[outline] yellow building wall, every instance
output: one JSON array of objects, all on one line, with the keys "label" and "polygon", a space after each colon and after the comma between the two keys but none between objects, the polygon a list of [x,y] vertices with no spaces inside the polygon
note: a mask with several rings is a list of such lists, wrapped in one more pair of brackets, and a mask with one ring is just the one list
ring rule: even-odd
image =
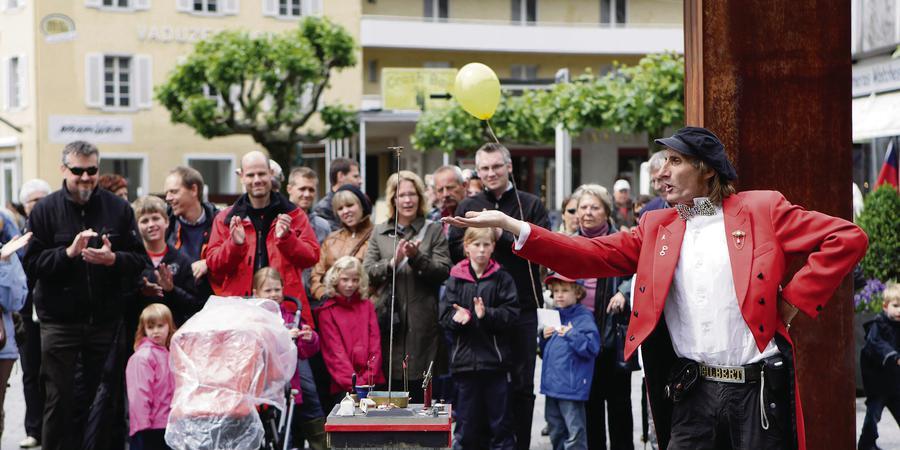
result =
[{"label": "yellow building wall", "polygon": [[[581,24],[598,24],[600,19],[600,0],[538,0],[537,22]],[[629,23],[654,23],[677,24],[682,23],[683,5],[682,0],[632,0],[627,3]],[[448,7],[449,19],[474,20],[511,21],[511,0],[449,0]],[[411,17],[424,17],[424,0],[379,0],[375,3],[363,2],[362,14],[368,15]]]},{"label": "yellow building wall", "polygon": [[[37,144],[38,134],[36,127],[37,108],[36,99],[35,67],[36,61],[34,40],[29,38],[37,33],[36,25],[33,19],[35,12],[34,2],[25,2],[22,8],[0,12],[0,61],[16,55],[24,57],[23,63],[26,67],[26,92],[24,97],[25,107],[9,110],[0,109],[0,115],[21,129],[21,133],[0,123],[0,138],[17,137],[20,143],[18,150],[4,148],[0,150],[6,152],[3,157],[14,156],[15,152],[21,150],[19,154],[23,164],[29,163],[33,164],[37,156],[34,150]],[[5,73],[0,79],[4,81],[2,88],[4,92],[0,92],[0,105],[4,104],[7,94],[8,84]],[[24,180],[20,171],[20,181]],[[18,185],[13,188],[18,190]]]},{"label": "yellow building wall", "polygon": [[[184,125],[172,125],[167,110],[154,101],[152,109],[129,112],[107,112],[85,106],[85,56],[92,52],[151,55],[152,59],[152,79],[154,86],[161,84],[180,59],[192,52],[193,43],[171,42],[148,39],[144,33],[152,28],[170,27],[180,33],[185,31],[238,29],[276,32],[294,29],[298,21],[262,16],[262,1],[242,1],[238,16],[198,16],[176,11],[174,1],[154,1],[149,11],[127,12],[113,12],[84,7],[84,2],[39,2],[36,21],[48,13],[64,13],[75,21],[78,31],[77,39],[66,42],[48,43],[40,38],[36,39],[38,50],[38,72],[36,82],[40,97],[38,136],[44,137],[38,145],[39,156],[36,163],[25,168],[25,177],[39,176],[47,178],[52,184],[61,179],[58,170],[61,145],[47,142],[49,115],[96,115],[123,116],[132,118],[133,144],[99,144],[101,156],[105,153],[146,155],[149,166],[149,192],[161,192],[165,176],[174,166],[185,164],[185,153],[232,154],[238,162],[241,153],[260,148],[249,136],[236,136],[206,140]],[[362,91],[360,68],[351,68],[333,77],[330,90],[323,96],[325,102],[342,102],[357,108]],[[345,27],[358,41],[360,9],[358,3],[325,1],[324,14]],[[240,192],[239,187],[234,185],[234,192]]]},{"label": "yellow building wall", "polygon": [[[391,67],[403,67],[408,68],[423,67],[425,62],[449,62],[451,67],[459,68],[470,62],[481,62],[491,67],[501,79],[511,78],[511,65],[538,65],[538,78],[552,79],[559,69],[568,67],[573,77],[582,74],[589,68],[596,74],[601,68],[608,67],[615,61],[627,64],[635,64],[641,57],[629,55],[581,55],[559,54],[518,54],[494,52],[459,52],[416,50],[365,49],[363,53],[365,63],[364,68],[368,71],[370,61],[377,60],[378,70]],[[369,73],[365,73],[364,95],[379,95],[381,91],[381,77],[379,73],[378,82],[370,82]]]}]

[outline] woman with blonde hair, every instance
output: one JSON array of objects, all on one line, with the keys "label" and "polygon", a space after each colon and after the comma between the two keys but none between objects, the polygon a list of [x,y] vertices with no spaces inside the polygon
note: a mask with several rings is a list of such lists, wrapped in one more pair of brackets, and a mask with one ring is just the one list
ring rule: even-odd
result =
[{"label": "woman with blonde hair", "polygon": [[[441,224],[425,219],[429,206],[426,200],[424,183],[419,176],[409,171],[401,171],[389,177],[386,187],[389,217],[388,221],[377,226],[372,234],[364,264],[373,286],[377,288],[375,304],[381,330],[383,358],[385,365],[385,376],[392,372],[392,386],[400,386],[405,356],[409,356],[407,373],[411,376],[410,384],[414,386],[434,360],[434,377],[445,373],[447,364],[441,329],[438,322],[438,300],[440,287],[448,277],[451,264],[448,244]],[[414,402],[422,402],[422,390],[411,392]],[[393,324],[393,353],[389,354],[391,325]],[[391,316],[391,297],[396,292],[393,311]],[[391,284],[396,270],[396,288]]]},{"label": "woman with blonde hair", "polygon": [[312,269],[310,290],[314,300],[325,301],[327,286],[323,279],[329,268],[340,258],[344,256],[353,256],[362,261],[366,253],[367,245],[373,229],[373,225],[370,219],[372,211],[372,205],[367,196],[358,188],[352,185],[344,185],[335,192],[332,201],[333,210],[336,217],[340,220],[341,228],[328,235],[321,245],[319,262]]}]

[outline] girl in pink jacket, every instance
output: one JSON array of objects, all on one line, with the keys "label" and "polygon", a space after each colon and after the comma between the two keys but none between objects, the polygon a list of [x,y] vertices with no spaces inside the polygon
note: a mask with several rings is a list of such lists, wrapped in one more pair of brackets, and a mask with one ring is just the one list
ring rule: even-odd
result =
[{"label": "girl in pink jacket", "polygon": [[146,307],[140,315],[138,328],[135,337],[135,353],[129,358],[126,369],[126,381],[129,406],[130,430],[130,449],[135,450],[169,449],[165,442],[164,437],[167,420],[174,391],[174,378],[170,370],[168,349],[171,338],[175,331],[175,327],[171,311],[163,304],[155,303]]}]

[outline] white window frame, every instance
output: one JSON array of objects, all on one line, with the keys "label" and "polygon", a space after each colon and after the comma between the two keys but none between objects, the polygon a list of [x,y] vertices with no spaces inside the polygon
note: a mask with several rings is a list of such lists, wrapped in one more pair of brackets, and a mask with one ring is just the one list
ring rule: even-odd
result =
[{"label": "white window frame", "polygon": [[262,10],[263,16],[276,18],[282,20],[298,20],[308,16],[322,17],[323,13],[323,0],[300,0],[300,15],[296,15],[290,14],[284,15],[280,13],[280,9],[281,3],[285,1],[290,4],[293,0],[262,0]]},{"label": "white window frame", "polygon": [[[236,157],[234,154],[222,153],[187,153],[183,155],[184,166],[190,167],[191,160],[212,161],[228,161],[229,165],[228,172],[228,191],[222,194],[235,194],[238,192],[237,187],[238,182]],[[208,194],[209,188],[207,184],[207,192],[201,194],[201,198],[206,198]]]},{"label": "white window frame", "polygon": [[[423,5],[423,17],[428,21],[447,21],[450,16],[450,0],[424,0]],[[446,17],[440,17],[440,4],[442,1],[446,2],[446,7],[447,13]],[[424,3],[430,3],[432,15],[427,15],[427,7],[424,6]]]},{"label": "white window frame", "polygon": [[[100,162],[100,161],[113,159],[136,160],[141,160],[141,171],[140,169],[141,182],[136,191],[137,196],[149,195],[149,158],[147,153],[112,153],[104,152],[98,162],[98,167]],[[133,180],[128,180],[129,184],[133,182]]]},{"label": "white window frame", "polygon": [[600,0],[601,2],[609,2],[610,8],[610,22],[603,22],[602,18],[602,3],[601,7],[600,25],[608,25],[611,27],[624,27],[629,21],[629,15],[630,9],[628,0],[624,0],[625,16],[623,22],[616,22],[617,11],[617,0]]},{"label": "white window frame", "polygon": [[15,13],[23,10],[25,6],[25,0],[0,0],[0,12]]},{"label": "white window frame", "polygon": [[[3,102],[2,106],[5,111],[20,111],[25,109],[28,104],[28,81],[27,58],[23,53],[6,58],[0,59],[0,86]],[[17,92],[14,98],[11,94],[13,89],[11,75],[13,75],[13,61],[16,61],[16,68],[15,79],[17,83],[15,87]],[[13,98],[18,101],[13,104]]]},{"label": "white window frame", "polygon": [[[6,151],[0,152],[0,204],[5,205],[10,202],[18,203],[18,194],[21,183],[21,159],[18,150]],[[8,168],[12,171],[12,192],[7,193],[3,192],[3,178],[3,170]],[[5,195],[9,193],[9,198]]]},{"label": "white window frame", "polygon": [[534,22],[528,21],[528,0],[510,0],[519,2],[519,9],[516,11],[511,19],[512,23],[518,25],[535,25],[539,20],[538,12],[539,10],[539,0],[534,0]]},{"label": "white window frame", "polygon": [[[130,55],[115,55],[105,54],[103,57],[103,79],[102,84],[103,88],[102,93],[104,108],[112,110],[133,110],[135,103],[134,95],[135,81],[134,58]],[[105,77],[107,69],[107,63],[110,58],[113,63],[113,74],[112,81],[114,89],[113,96],[114,103],[121,103],[121,101],[127,94],[128,105],[115,104],[111,105],[106,102],[106,92],[107,82]],[[127,57],[127,74],[128,80],[125,85],[128,89],[128,93],[124,95],[120,92],[123,87],[120,80],[122,73],[126,69],[124,61]]]},{"label": "white window frame", "polygon": [[[85,103],[88,107],[110,112],[134,112],[151,108],[153,99],[152,60],[150,56],[145,54],[111,53],[98,53],[90,52],[85,55]],[[105,58],[126,58],[130,58],[129,71],[129,106],[107,106],[105,100]]]},{"label": "white window frame", "polygon": [[[103,4],[105,0],[85,0],[85,6],[89,8],[94,8],[106,12],[131,12],[149,10],[151,5],[151,0],[127,0],[128,6],[106,5]],[[118,3],[119,0],[113,0],[113,3]]]},{"label": "white window frame", "polygon": [[216,8],[216,12],[209,12],[208,7],[210,0],[198,0],[204,3],[204,9],[200,11],[194,10],[194,4],[195,0],[175,0],[176,6],[176,11],[198,16],[213,17],[218,17],[239,14],[240,9],[239,0],[215,0]]}]

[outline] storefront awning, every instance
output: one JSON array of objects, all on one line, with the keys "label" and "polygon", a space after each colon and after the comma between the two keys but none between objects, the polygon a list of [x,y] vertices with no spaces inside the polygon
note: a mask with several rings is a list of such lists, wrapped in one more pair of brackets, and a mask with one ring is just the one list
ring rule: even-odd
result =
[{"label": "storefront awning", "polygon": [[880,137],[896,136],[900,135],[900,92],[892,92],[852,99],[852,109],[853,141],[858,142]]}]

